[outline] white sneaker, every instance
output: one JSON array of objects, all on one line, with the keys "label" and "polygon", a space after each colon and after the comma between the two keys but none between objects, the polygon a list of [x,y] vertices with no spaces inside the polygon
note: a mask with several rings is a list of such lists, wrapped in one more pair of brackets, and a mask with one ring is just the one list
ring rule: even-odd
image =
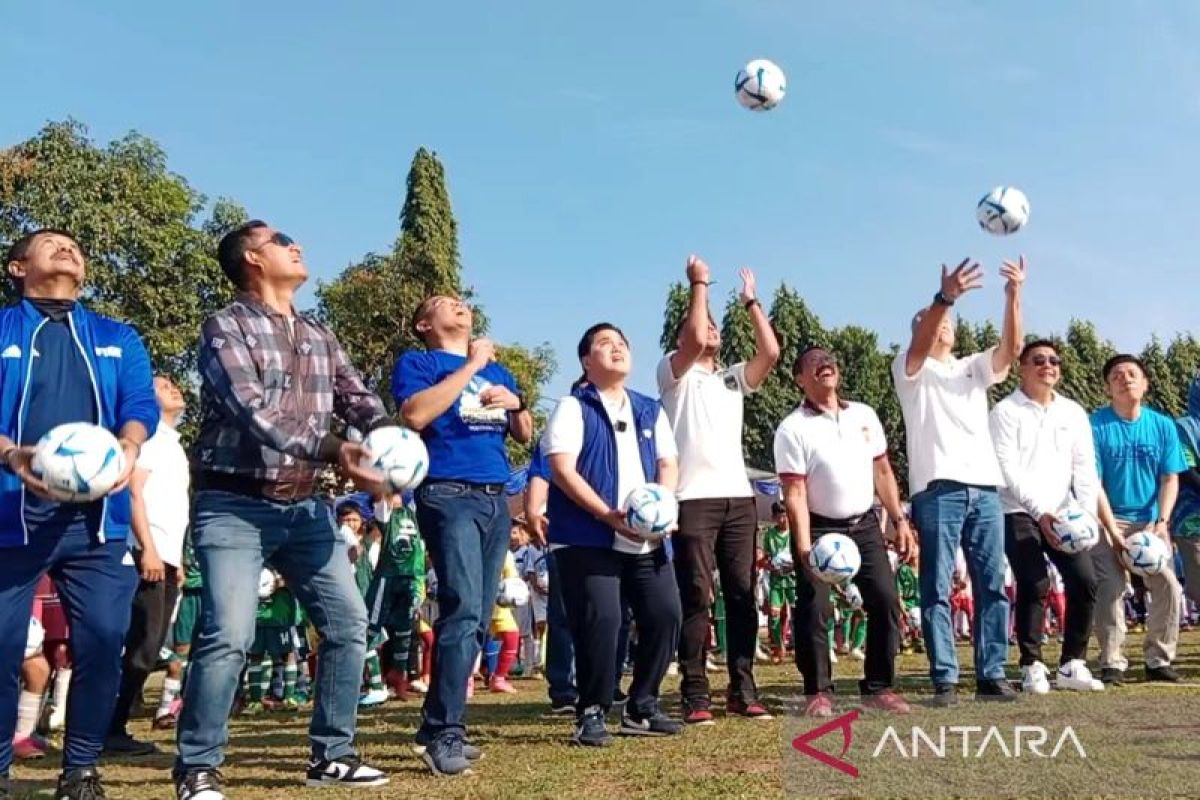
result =
[{"label": "white sneaker", "polygon": [[830,648],[829,653],[830,659],[830,663],[838,663],[838,659],[836,651],[834,648]]},{"label": "white sneaker", "polygon": [[1083,660],[1076,659],[1059,666],[1057,672],[1056,688],[1062,690],[1087,691],[1102,691],[1106,688],[1100,680],[1094,678]]},{"label": "white sneaker", "polygon": [[722,668],[715,663],[711,658],[706,658],[706,672],[720,672]]},{"label": "white sneaker", "polygon": [[1030,694],[1044,695],[1049,693],[1050,689],[1047,670],[1044,664],[1040,662],[1035,662],[1030,665],[1022,667],[1022,688],[1025,693]]},{"label": "white sneaker", "polygon": [[368,707],[383,704],[389,699],[388,693],[386,689],[380,689],[378,690],[370,690],[361,696],[358,703],[359,707]]},{"label": "white sneaker", "polygon": [[415,679],[409,682],[409,689],[420,694],[426,694],[428,691],[428,686],[422,679]]},{"label": "white sneaker", "polygon": [[853,659],[861,661],[865,660],[865,654],[862,648],[855,648],[851,650],[849,655]]}]

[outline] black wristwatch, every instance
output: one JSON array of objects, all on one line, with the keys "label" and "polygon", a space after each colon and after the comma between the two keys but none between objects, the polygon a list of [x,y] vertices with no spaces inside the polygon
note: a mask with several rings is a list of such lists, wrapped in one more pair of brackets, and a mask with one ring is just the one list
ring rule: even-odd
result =
[{"label": "black wristwatch", "polygon": [[525,396],[522,394],[518,394],[517,396],[519,400],[519,407],[512,413],[520,413],[528,410],[528,408]]},{"label": "black wristwatch", "polygon": [[744,302],[744,307],[748,310],[757,305],[761,307],[760,301],[756,298],[752,298]]},{"label": "black wristwatch", "polygon": [[933,301],[937,304],[949,307],[953,306],[955,301],[949,298],[940,290],[934,295]]}]

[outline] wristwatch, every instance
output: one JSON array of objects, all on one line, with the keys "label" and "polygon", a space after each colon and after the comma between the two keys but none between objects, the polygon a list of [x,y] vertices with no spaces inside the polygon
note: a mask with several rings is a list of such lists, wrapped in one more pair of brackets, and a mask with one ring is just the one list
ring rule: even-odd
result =
[{"label": "wristwatch", "polygon": [[953,306],[955,301],[949,298],[939,289],[937,293],[934,295],[933,302],[939,305],[947,306],[948,307]]},{"label": "wristwatch", "polygon": [[525,396],[522,394],[517,394],[519,402],[519,406],[513,413],[520,413],[525,411],[529,409],[528,408]]},{"label": "wristwatch", "polygon": [[752,298],[744,302],[744,307],[748,310],[757,305],[761,307],[760,301],[756,298]]}]

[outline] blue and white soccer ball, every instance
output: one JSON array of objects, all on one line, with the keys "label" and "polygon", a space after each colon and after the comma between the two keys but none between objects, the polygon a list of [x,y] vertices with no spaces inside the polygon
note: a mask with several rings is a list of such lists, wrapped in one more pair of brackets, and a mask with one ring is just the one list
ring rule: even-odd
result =
[{"label": "blue and white soccer ball", "polygon": [[771,560],[771,565],[775,572],[781,575],[788,575],[794,572],[795,565],[793,557],[790,550],[785,549],[780,551],[773,556]]},{"label": "blue and white soccer ball", "polygon": [[853,583],[848,583],[845,588],[845,594],[848,605],[853,610],[857,611],[862,609],[864,600],[860,590],[857,585]]},{"label": "blue and white soccer ball", "polygon": [[1135,574],[1145,577],[1156,575],[1170,567],[1172,556],[1167,546],[1162,539],[1149,530],[1143,530],[1132,534],[1126,538],[1127,550],[1121,553],[1121,558],[1127,568]]},{"label": "blue and white soccer ball", "polygon": [[1077,554],[1091,549],[1099,540],[1100,532],[1099,523],[1094,516],[1073,502],[1057,515],[1053,528],[1059,539],[1058,550],[1070,554]]},{"label": "blue and white soccer ball", "polygon": [[827,584],[843,584],[851,580],[859,571],[861,564],[861,557],[857,546],[848,536],[838,533],[826,533],[816,540],[809,555],[809,563],[818,579]]},{"label": "blue and white soccer ball", "polygon": [[364,446],[370,451],[372,458],[364,462],[363,466],[383,473],[386,488],[395,493],[413,489],[423,481],[428,472],[429,460],[427,449],[419,434],[400,426],[384,426],[371,431],[363,441]]},{"label": "blue and white soccer ball", "polygon": [[32,469],[45,483],[50,494],[59,501],[70,503],[87,503],[102,498],[110,492],[124,471],[126,462],[124,453],[117,439],[110,431],[91,423],[77,422],[57,426],[44,435],[38,443],[32,461]]},{"label": "blue and white soccer ball", "polygon": [[497,595],[496,604],[503,607],[517,607],[526,605],[530,598],[530,592],[527,584],[523,579],[515,577],[501,579]]},{"label": "blue and white soccer ball", "polygon": [[679,506],[673,492],[658,484],[648,483],[630,492],[622,505],[627,525],[648,540],[658,540],[666,536],[678,524]]},{"label": "blue and white soccer ball", "polygon": [[982,198],[977,205],[976,215],[980,227],[989,233],[1000,236],[1015,233],[1027,223],[1030,213],[1030,205],[1025,193],[1014,187],[998,186]]},{"label": "blue and white soccer ball", "polygon": [[786,94],[786,81],[783,71],[774,63],[765,59],[757,59],[751,61],[739,71],[735,80],[735,91],[738,102],[744,107],[753,111],[767,111],[778,105]]}]

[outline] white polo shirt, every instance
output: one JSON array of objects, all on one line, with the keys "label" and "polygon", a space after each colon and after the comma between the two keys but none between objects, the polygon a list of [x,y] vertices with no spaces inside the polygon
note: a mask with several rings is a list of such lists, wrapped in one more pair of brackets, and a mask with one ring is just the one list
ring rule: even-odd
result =
[{"label": "white polo shirt", "polygon": [[145,507],[156,550],[164,563],[177,567],[181,567],[184,538],[189,524],[190,467],[186,454],[180,443],[180,434],[164,422],[160,422],[155,433],[142,447],[136,466],[149,473],[143,489]]},{"label": "white polo shirt", "polygon": [[753,491],[745,470],[743,454],[743,397],[756,391],[746,382],[745,363],[739,363],[713,373],[695,363],[678,379],[674,376],[670,361],[671,353],[660,362],[657,369],[657,380],[661,398],[679,450],[679,483],[676,496],[682,500],[742,497],[753,497]]},{"label": "white polo shirt", "polygon": [[1081,405],[1055,392],[1049,405],[1044,407],[1030,398],[1019,388],[994,407],[989,417],[992,438],[1006,485],[1000,491],[1004,513],[1028,513],[1036,519],[1045,514],[1054,514],[1066,504],[1072,491],[1083,508],[1096,514],[1100,482],[1097,470],[1092,430],[1088,416]]},{"label": "white polo shirt", "polygon": [[[646,475],[642,465],[638,441],[638,436],[649,436],[651,431],[639,431],[634,424],[632,409],[627,394],[622,393],[620,399],[614,402],[601,395],[604,408],[613,426],[617,449],[617,485],[616,500],[619,507],[633,490],[656,479],[656,475]],[[565,453],[578,456],[583,448],[585,434],[582,407],[574,396],[566,396],[559,401],[552,414],[542,438],[543,452],[548,456]],[[677,457],[676,445],[665,414],[660,410],[653,431],[658,459],[672,459]],[[637,554],[649,553],[661,543],[642,540],[637,542],[614,533],[613,549],[619,552]]]},{"label": "white polo shirt", "polygon": [[1009,371],[994,373],[991,359],[996,348],[990,348],[984,352],[944,362],[928,357],[918,374],[906,376],[905,355],[902,351],[893,362],[893,377],[905,422],[909,471],[909,495],[915,496],[935,480],[949,480],[971,485],[1000,487],[1004,481],[994,450],[989,428],[987,388],[1004,380]]},{"label": "white polo shirt", "polygon": [[775,469],[782,479],[802,477],[806,480],[808,505],[811,512],[826,517],[842,519],[859,515],[871,510],[874,500],[874,460],[886,457],[887,445],[883,428],[874,410],[863,403],[845,402],[836,414],[827,413],[805,402],[781,422],[776,432],[774,442]]}]

